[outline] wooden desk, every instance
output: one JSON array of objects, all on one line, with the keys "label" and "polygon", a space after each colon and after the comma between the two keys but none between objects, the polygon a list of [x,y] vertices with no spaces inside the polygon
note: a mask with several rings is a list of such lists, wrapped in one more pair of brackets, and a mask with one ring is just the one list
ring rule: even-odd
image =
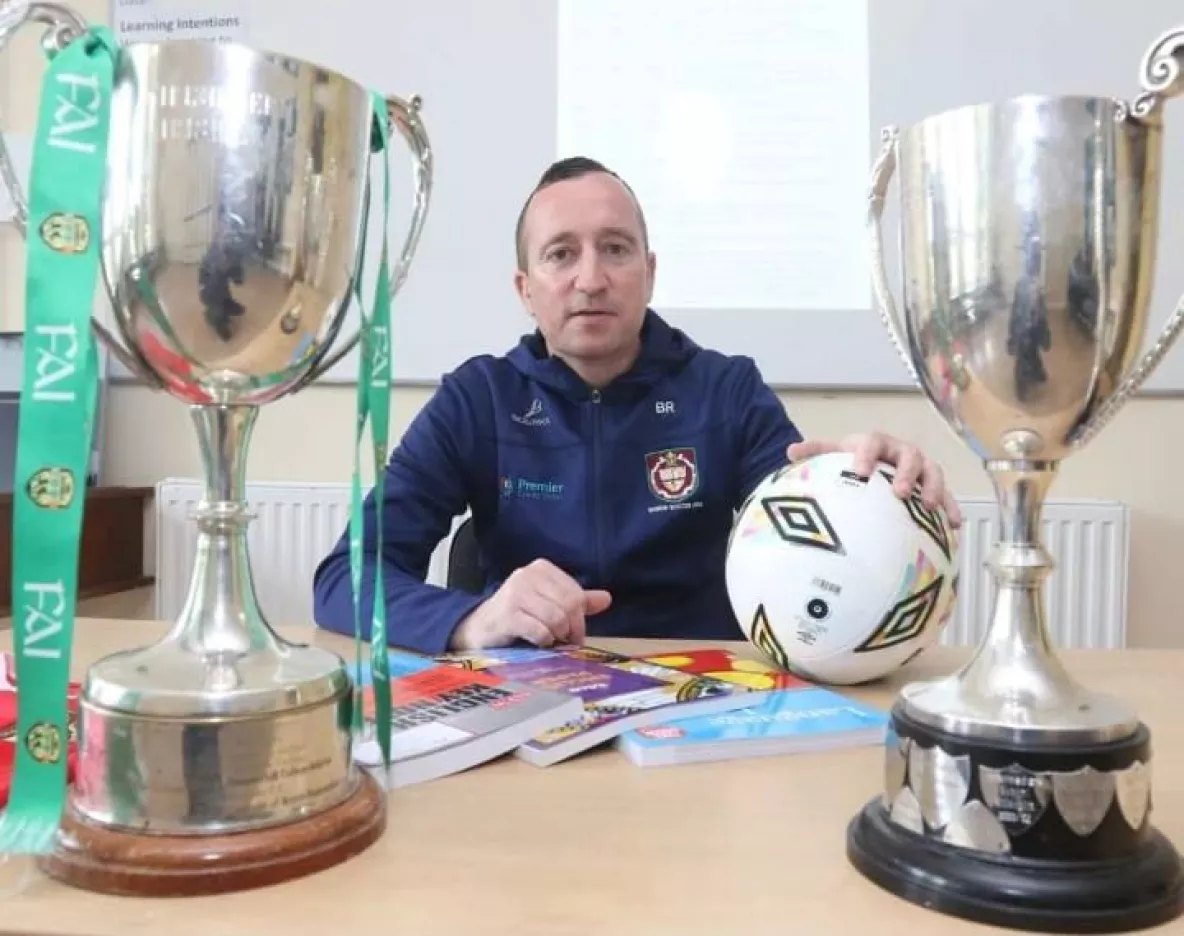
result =
[{"label": "wooden desk", "polygon": [[[881,749],[870,748],[671,768],[637,769],[612,749],[602,749],[543,770],[508,757],[472,771],[390,794],[390,823],[384,838],[356,859],[317,875],[265,889],[209,898],[143,900],[107,897],[69,889],[41,876],[21,895],[0,894],[0,926],[14,932],[46,934],[212,936],[322,936],[326,932],[387,932],[418,935],[549,936],[752,934],[919,936],[998,932],[921,909],[878,889],[855,872],[845,858],[846,823],[881,787]],[[1184,720],[1178,715],[1184,650],[1066,653],[1076,673],[1093,686],[1121,694],[1138,707],[1156,738],[1155,820],[1169,837],[1184,846]],[[81,664],[107,652],[152,640],[164,628],[145,622],[84,620],[78,622],[75,659]],[[908,669],[909,679],[938,676],[963,654],[937,650]],[[351,642],[320,632],[285,629],[285,635],[347,652]],[[855,695],[886,706],[902,677]],[[627,651],[661,644],[604,641]],[[1184,920],[1157,932],[1184,932]]]},{"label": "wooden desk", "polygon": [[[151,584],[153,579],[145,573],[144,562],[145,538],[145,507],[154,494],[150,487],[95,487],[86,491],[79,561],[79,599],[86,599],[139,588]],[[12,601],[13,493],[3,491],[0,495],[0,618],[10,614]]]}]

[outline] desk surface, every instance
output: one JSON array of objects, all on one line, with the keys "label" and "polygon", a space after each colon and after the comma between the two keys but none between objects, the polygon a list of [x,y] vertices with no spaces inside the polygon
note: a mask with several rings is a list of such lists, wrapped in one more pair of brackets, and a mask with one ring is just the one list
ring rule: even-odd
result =
[{"label": "desk surface", "polygon": [[[394,932],[418,935],[480,933],[484,936],[559,936],[805,933],[826,934],[873,932],[878,936],[945,936],[994,930],[925,911],[876,888],[853,870],[845,858],[846,822],[881,788],[882,762],[878,746],[840,751],[667,768],[638,769],[609,747],[542,770],[509,757],[468,772],[391,793],[388,829],[383,839],[360,856],[329,871],[273,887],[216,897],[147,900],[109,897],[69,889],[37,874],[21,894],[0,893],[0,928],[22,933],[200,936],[322,936],[327,932]],[[1090,686],[1120,694],[1136,705],[1154,734],[1156,822],[1171,839],[1184,846],[1184,720],[1177,716],[1184,651],[1066,652],[1074,672]],[[149,622],[78,620],[74,657],[77,670],[104,653],[152,641],[164,628]],[[939,648],[908,668],[907,679],[932,678],[949,670],[965,655]],[[852,690],[852,694],[886,708],[906,674],[890,682]],[[285,629],[284,635],[350,653],[351,642],[322,632]],[[603,645],[630,651],[661,646],[658,642],[603,641]],[[1184,933],[1184,920],[1158,931]]]}]

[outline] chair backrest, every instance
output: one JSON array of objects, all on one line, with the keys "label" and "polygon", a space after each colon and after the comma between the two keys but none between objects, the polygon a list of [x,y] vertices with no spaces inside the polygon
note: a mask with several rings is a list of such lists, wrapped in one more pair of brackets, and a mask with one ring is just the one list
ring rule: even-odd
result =
[{"label": "chair backrest", "polygon": [[447,587],[462,590],[472,594],[478,594],[484,587],[484,576],[480,566],[478,546],[472,524],[472,516],[466,516],[455,529],[448,548],[448,558],[446,582]]}]

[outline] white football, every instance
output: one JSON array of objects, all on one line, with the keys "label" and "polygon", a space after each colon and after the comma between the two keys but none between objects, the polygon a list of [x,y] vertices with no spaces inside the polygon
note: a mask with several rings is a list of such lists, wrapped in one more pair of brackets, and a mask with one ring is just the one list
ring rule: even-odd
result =
[{"label": "white football", "polygon": [[955,605],[958,580],[958,540],[943,508],[929,509],[917,495],[903,500],[892,491],[893,467],[881,463],[869,479],[855,474],[850,453],[835,453],[812,457],[777,470],[762,481],[739,512],[730,535],[726,563],[726,583],[732,608],[747,637],[773,664],[816,682],[851,684],[877,679],[900,667],[937,642]]}]

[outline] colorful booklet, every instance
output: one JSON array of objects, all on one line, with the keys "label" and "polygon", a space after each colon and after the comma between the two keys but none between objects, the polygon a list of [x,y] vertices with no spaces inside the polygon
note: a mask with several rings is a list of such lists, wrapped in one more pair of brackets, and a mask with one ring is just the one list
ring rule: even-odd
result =
[{"label": "colorful booklet", "polygon": [[676,719],[659,726],[645,727],[625,733],[616,741],[618,749],[637,766],[662,766],[749,757],[760,757],[883,743],[888,721],[888,714],[827,688],[822,688],[762,662],[717,649],[693,649],[649,657],[652,662],[719,679],[766,690],[759,703],[729,712]]},{"label": "colorful booklet", "polygon": [[622,732],[678,718],[719,713],[751,705],[759,690],[735,683],[588,646],[565,646],[548,648],[516,647],[449,653],[436,659],[474,671],[494,674],[514,682],[569,694],[581,702],[581,708],[569,722],[538,734],[515,750],[515,756],[537,766],[550,766],[619,736]]},{"label": "colorful booklet", "polygon": [[391,770],[383,771],[380,747],[373,732],[374,710],[372,675],[369,665],[364,663],[358,680],[362,688],[363,718],[368,729],[354,746],[354,760],[369,771],[388,789],[399,788],[460,772],[509,753],[534,736],[577,718],[582,710],[580,702],[567,694],[512,682],[496,673],[470,671],[438,663],[429,657],[394,649],[388,652],[392,695]]}]

